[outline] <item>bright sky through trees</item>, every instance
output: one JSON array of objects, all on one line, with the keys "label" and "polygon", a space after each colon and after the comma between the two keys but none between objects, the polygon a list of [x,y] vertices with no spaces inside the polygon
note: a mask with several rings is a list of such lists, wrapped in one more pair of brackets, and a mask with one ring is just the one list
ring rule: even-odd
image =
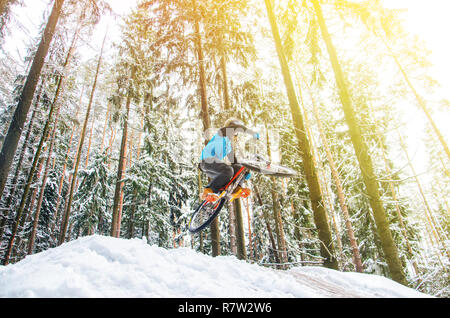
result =
[{"label": "bright sky through trees", "polygon": [[[432,51],[431,60],[435,66],[433,69],[436,77],[444,87],[444,91],[449,91],[450,87],[450,50],[450,43],[441,36],[450,29],[450,20],[447,13],[450,12],[450,1],[446,0],[384,0],[383,3],[385,7],[392,8],[406,9],[403,15],[407,30],[418,35],[423,40],[426,42],[428,48]],[[18,7],[13,10],[18,14],[17,18],[29,31],[30,36],[37,34],[37,28],[42,18],[42,10],[48,5],[48,1],[44,0],[33,0],[25,3],[24,7]],[[127,13],[137,0],[126,1],[120,0],[109,0],[108,2],[114,11],[120,14]],[[8,45],[17,47],[18,50],[22,51],[26,37],[22,36],[22,32],[17,32],[12,35],[12,40],[10,39]],[[96,38],[101,42],[105,25],[112,20],[105,17],[98,28]]]},{"label": "bright sky through trees", "polygon": [[[450,29],[450,19],[447,18],[450,11],[450,1],[446,0],[384,0],[382,4],[388,8],[404,9],[403,17],[405,24],[405,29],[410,33],[418,35],[421,40],[425,41],[427,48],[431,51],[430,60],[432,64],[430,75],[441,84],[441,93],[437,96],[450,100],[450,48],[450,44],[442,35]],[[6,43],[8,51],[13,53],[18,64],[22,63],[26,45],[32,37],[37,37],[39,24],[42,20],[43,10],[49,8],[49,1],[43,0],[27,1],[23,7],[17,6],[13,9],[16,15],[16,23],[22,24],[29,32],[13,31]],[[97,54],[107,28],[109,28],[108,39],[115,39],[120,35],[119,26],[119,20],[108,16],[103,16],[101,21],[94,31],[92,40],[86,46],[83,51],[83,58],[93,58]],[[423,141],[420,137],[424,128],[424,123],[422,115],[419,110],[415,109],[409,115],[408,121],[411,125],[411,134],[408,140],[414,154],[413,161],[424,168],[424,150]],[[115,13],[120,15],[128,13],[137,1],[109,0],[108,2]],[[450,119],[447,112],[438,115],[435,119],[445,137],[450,139],[450,127],[447,123]]]}]

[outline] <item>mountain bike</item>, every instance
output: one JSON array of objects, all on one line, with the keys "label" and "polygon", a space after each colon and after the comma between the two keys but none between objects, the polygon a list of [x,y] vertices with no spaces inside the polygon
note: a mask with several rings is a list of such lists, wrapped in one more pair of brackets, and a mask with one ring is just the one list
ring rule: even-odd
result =
[{"label": "mountain bike", "polygon": [[242,166],[225,186],[219,190],[218,198],[213,202],[203,200],[190,216],[188,228],[190,233],[197,233],[209,226],[214,219],[215,219],[226,202],[232,202],[234,199],[233,194],[236,188],[250,171],[253,171],[267,175],[279,177],[291,177],[296,175],[296,172],[292,169],[275,164],[265,159],[260,155],[254,155],[252,159],[244,159],[238,163]]}]

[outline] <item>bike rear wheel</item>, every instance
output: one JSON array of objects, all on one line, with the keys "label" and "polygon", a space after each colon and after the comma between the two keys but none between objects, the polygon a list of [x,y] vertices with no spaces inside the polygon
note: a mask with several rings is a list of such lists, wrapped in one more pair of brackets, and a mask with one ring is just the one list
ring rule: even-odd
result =
[{"label": "bike rear wheel", "polygon": [[191,233],[196,233],[202,230],[208,226],[215,219],[222,208],[225,202],[225,198],[221,198],[216,202],[211,202],[203,201],[199,206],[192,214],[190,219],[188,228]]}]

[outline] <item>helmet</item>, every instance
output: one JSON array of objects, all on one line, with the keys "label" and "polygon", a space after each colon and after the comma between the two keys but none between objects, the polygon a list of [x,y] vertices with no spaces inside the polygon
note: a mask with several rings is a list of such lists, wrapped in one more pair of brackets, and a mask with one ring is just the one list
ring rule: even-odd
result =
[{"label": "helmet", "polygon": [[241,127],[241,128],[245,127],[244,123],[240,120],[235,118],[229,118],[225,123],[224,127],[227,128],[236,128]]}]

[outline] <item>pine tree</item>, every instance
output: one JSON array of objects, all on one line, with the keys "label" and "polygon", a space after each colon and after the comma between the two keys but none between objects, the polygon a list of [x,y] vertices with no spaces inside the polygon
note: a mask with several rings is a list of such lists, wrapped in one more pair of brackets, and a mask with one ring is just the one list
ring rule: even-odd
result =
[{"label": "pine tree", "polygon": [[337,55],[326,26],[322,13],[321,8],[317,0],[313,0],[313,3],[323,38],[326,44],[335,75],[337,84],[347,123],[349,127],[351,137],[360,166],[366,188],[382,244],[383,250],[391,272],[393,279],[402,284],[407,285],[406,278],[399,258],[397,249],[393,241],[392,236],[386,216],[384,208],[380,199],[380,196],[371,158],[368,152],[367,146],[362,138],[359,126],[356,120],[345,78],[338,60]]},{"label": "pine tree", "polygon": [[327,217],[324,208],[323,198],[320,192],[320,188],[316,170],[312,162],[310,144],[306,135],[302,116],[300,110],[287,63],[283,50],[275,18],[270,0],[265,0],[267,10],[272,29],[272,33],[276,44],[277,51],[290,104],[295,128],[299,144],[298,146],[301,150],[305,175],[309,188],[312,206],[314,213],[314,217],[316,225],[319,231],[319,237],[322,242],[321,249],[321,254],[325,260],[325,266],[332,268],[337,269],[338,265],[334,253],[334,245],[331,236],[331,232],[327,221]]},{"label": "pine tree", "polygon": [[108,200],[112,189],[111,185],[111,177],[107,167],[108,156],[104,153],[99,153],[95,152],[91,163],[84,169],[80,170],[79,174],[80,184],[77,192],[74,197],[74,212],[73,216],[74,224],[74,231],[80,231],[85,235],[93,235],[101,226],[100,221],[105,222],[109,218],[107,214],[108,210]]},{"label": "pine tree", "polygon": [[0,198],[2,197],[10,169],[28,113],[39,79],[42,67],[55,31],[56,25],[60,15],[64,0],[56,0],[50,15],[40,43],[35,56],[20,97],[18,104],[11,122],[0,153]]},{"label": "pine tree", "polygon": [[58,241],[58,245],[60,245],[64,242],[69,222],[70,212],[71,214],[72,202],[74,193],[77,179],[77,175],[81,158],[81,149],[82,149],[86,133],[87,126],[89,118],[97,83],[99,72],[101,65],[104,47],[106,40],[106,34],[105,34],[99,56],[96,69],[94,80],[91,90],[90,97],[87,108],[80,138],[78,146],[77,154],[69,192],[67,202],[67,207],[64,212],[63,221],[61,225],[60,235]]}]

